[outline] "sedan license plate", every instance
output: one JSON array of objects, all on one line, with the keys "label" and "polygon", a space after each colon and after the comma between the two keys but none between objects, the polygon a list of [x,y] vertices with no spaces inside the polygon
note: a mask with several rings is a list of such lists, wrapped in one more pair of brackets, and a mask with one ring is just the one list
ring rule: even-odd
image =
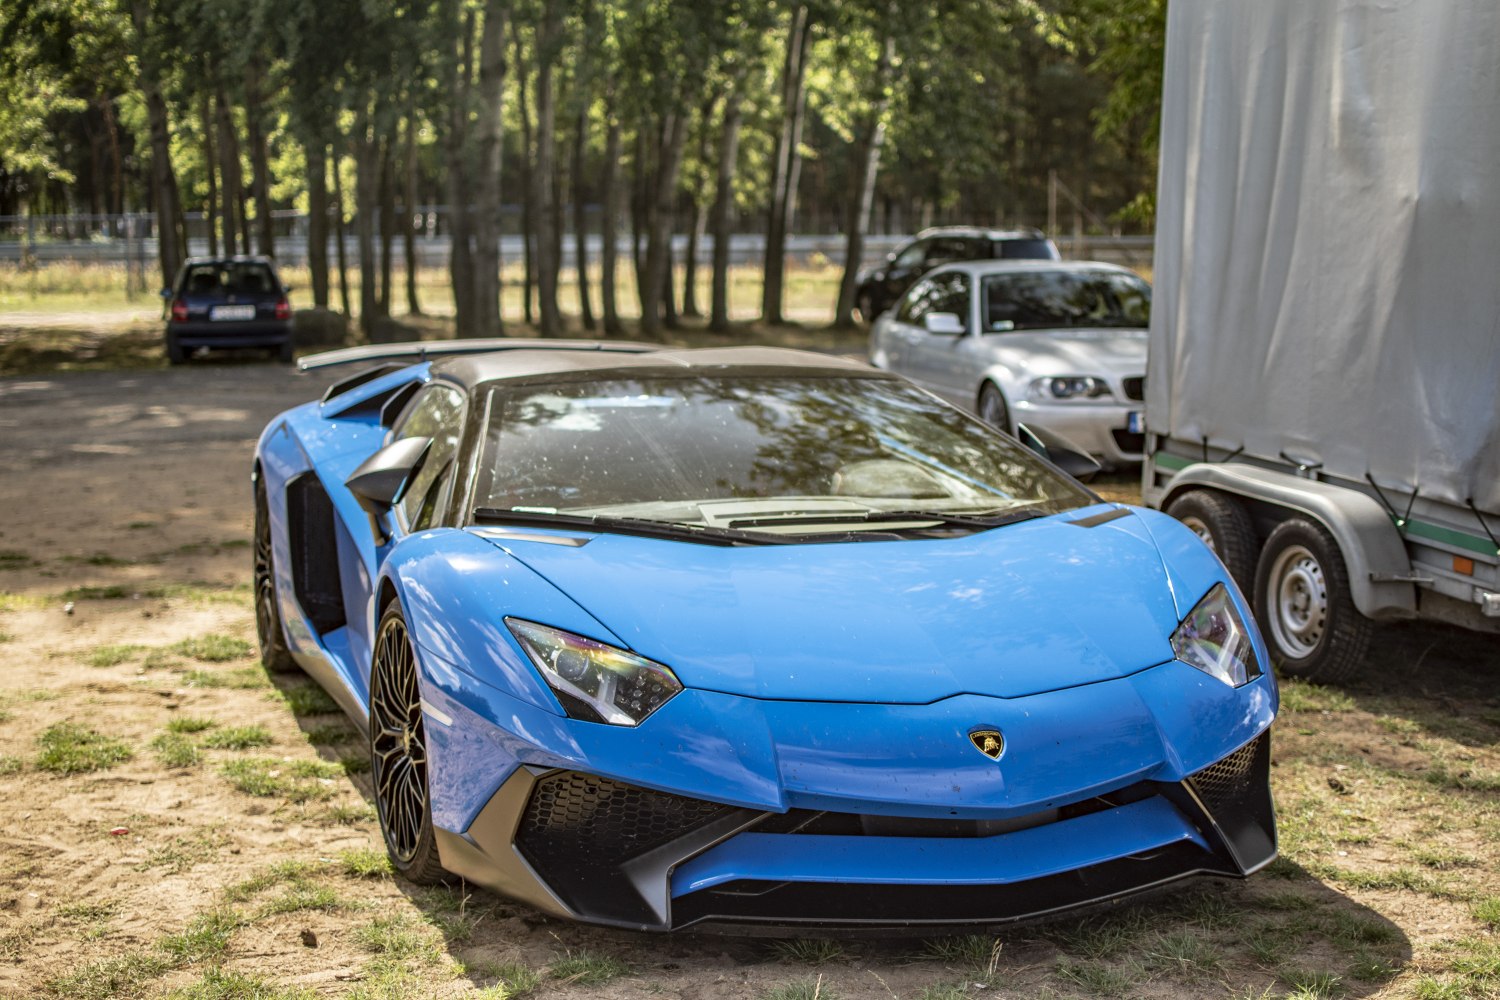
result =
[{"label": "sedan license plate", "polygon": [[1130,411],[1127,417],[1127,432],[1134,434],[1144,433],[1144,427],[1143,414],[1139,411]]},{"label": "sedan license plate", "polygon": [[256,306],[252,304],[244,305],[225,305],[213,307],[210,311],[210,321],[229,321],[252,320],[256,315]]}]

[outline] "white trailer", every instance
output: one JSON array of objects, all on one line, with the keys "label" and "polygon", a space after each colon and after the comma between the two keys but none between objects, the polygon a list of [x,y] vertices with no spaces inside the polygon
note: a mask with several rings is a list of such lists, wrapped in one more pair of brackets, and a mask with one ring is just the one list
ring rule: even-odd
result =
[{"label": "white trailer", "polygon": [[1144,500],[1181,518],[1210,543],[1251,599],[1273,657],[1289,674],[1336,681],[1360,668],[1375,619],[1422,617],[1500,633],[1500,63],[1500,2],[1483,0],[1174,0],[1169,4],[1147,392]]}]

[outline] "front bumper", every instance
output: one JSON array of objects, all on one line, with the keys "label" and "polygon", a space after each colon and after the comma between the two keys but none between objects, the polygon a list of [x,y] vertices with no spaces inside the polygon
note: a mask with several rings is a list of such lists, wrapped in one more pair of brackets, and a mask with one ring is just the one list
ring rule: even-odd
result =
[{"label": "front bumper", "polygon": [[1144,432],[1130,430],[1131,413],[1144,414],[1145,403],[1087,403],[1059,404],[1019,400],[1013,406],[1012,416],[1015,422],[1040,426],[1067,437],[1085,451],[1111,465],[1138,463],[1143,460]]},{"label": "front bumper", "polygon": [[[815,926],[833,929],[936,928],[1007,923],[1115,899],[1198,874],[1243,877],[1275,858],[1275,825],[1269,789],[1269,725],[1275,698],[1269,677],[1233,692],[1216,681],[1189,688],[1181,664],[1167,664],[1129,678],[1005,702],[965,695],[924,706],[758,705],[774,737],[776,782],[763,784],[736,772],[751,754],[748,719],[727,711],[726,729],[741,738],[738,747],[668,730],[662,744],[623,749],[642,732],[564,721],[598,742],[561,757],[520,747],[512,735],[458,733],[461,726],[428,728],[468,746],[431,746],[434,768],[482,755],[493,761],[497,744],[517,750],[518,765],[470,812],[435,782],[434,811],[443,865],[467,879],[561,917],[640,930],[674,930],[695,926]],[[945,757],[975,720],[998,726],[1012,743],[997,765],[972,749]],[[1240,720],[1239,744],[1193,745],[1185,730],[1235,732],[1232,715]],[[1178,703],[1154,714],[1133,709],[1131,687],[1141,704],[1162,704],[1154,694],[1177,690]],[[691,777],[672,758],[674,753],[718,775]],[[465,711],[454,701],[441,709],[449,718]]]}]

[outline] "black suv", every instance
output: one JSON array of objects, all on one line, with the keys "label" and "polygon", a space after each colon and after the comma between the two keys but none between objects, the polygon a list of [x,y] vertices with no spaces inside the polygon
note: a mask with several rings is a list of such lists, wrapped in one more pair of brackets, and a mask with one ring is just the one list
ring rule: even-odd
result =
[{"label": "black suv", "polygon": [[1035,229],[1000,231],[969,227],[942,227],[925,230],[890,254],[885,264],[864,272],[859,283],[856,300],[862,319],[868,323],[893,306],[924,273],[944,264],[961,261],[991,259],[1026,259],[1059,260],[1061,255],[1051,240]]},{"label": "black suv", "polygon": [[162,289],[161,296],[169,301],[166,330],[166,351],[170,364],[182,364],[196,348],[269,348],[283,361],[293,361],[292,311],[287,297],[290,289],[282,284],[269,257],[236,256],[228,258],[191,258],[181,267],[172,289]]}]

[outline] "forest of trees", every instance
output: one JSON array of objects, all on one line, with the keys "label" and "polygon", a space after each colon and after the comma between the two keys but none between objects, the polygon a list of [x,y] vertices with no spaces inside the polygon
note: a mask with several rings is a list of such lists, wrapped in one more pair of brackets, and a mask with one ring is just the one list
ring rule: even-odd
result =
[{"label": "forest of trees", "polygon": [[[853,274],[868,227],[908,232],[935,221],[1007,226],[1044,223],[1051,175],[1098,220],[1127,229],[1149,228],[1165,0],[6,0],[0,25],[0,214],[155,212],[163,275],[173,274],[186,251],[186,212],[204,213],[212,252],[275,253],[274,209],[308,212],[311,297],[319,307],[338,302],[343,261],[327,259],[346,227],[360,267],[357,310],[367,328],[392,309],[391,245],[414,239],[414,206],[444,205],[458,336],[499,334],[501,205],[520,205],[525,244],[525,316],[544,336],[559,331],[558,278],[565,240],[583,257],[586,219],[598,219],[599,287],[578,270],[582,325],[620,332],[615,276],[633,275],[646,335],[691,314],[726,328],[729,234],[765,233],[763,320],[782,321],[786,236],[809,224],[844,236],[848,269],[837,317],[849,321]],[[712,244],[709,302],[697,301],[697,247]],[[673,262],[672,235],[687,235],[689,252]],[[408,271],[405,294],[414,313],[418,291]]]}]

